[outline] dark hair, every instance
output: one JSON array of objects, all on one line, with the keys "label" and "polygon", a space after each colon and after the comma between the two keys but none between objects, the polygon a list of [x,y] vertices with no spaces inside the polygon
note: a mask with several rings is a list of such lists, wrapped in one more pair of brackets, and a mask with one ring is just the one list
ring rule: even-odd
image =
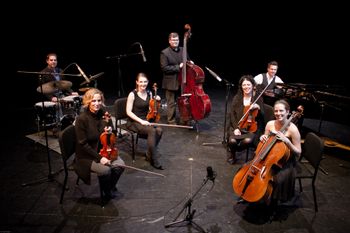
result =
[{"label": "dark hair", "polygon": [[171,39],[172,38],[179,37],[179,34],[177,32],[173,32],[169,34],[168,38]]},{"label": "dark hair", "polygon": [[242,86],[243,81],[247,80],[248,81],[252,83],[253,88],[253,90],[256,85],[256,83],[253,76],[251,75],[244,75],[242,76],[241,77],[239,81],[239,88],[242,92],[243,91]]},{"label": "dark hair", "polygon": [[269,62],[267,66],[268,68],[273,65],[273,66],[277,66],[278,68],[278,62],[276,61],[273,61]]}]

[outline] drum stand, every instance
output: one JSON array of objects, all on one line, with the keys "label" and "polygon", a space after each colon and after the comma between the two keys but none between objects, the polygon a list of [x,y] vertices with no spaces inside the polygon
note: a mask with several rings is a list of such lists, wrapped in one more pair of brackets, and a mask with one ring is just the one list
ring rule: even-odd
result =
[{"label": "drum stand", "polygon": [[[24,187],[32,185],[39,184],[46,182],[50,182],[57,181],[54,179],[55,175],[59,174],[64,169],[60,169],[60,170],[56,172],[52,172],[50,150],[48,142],[48,135],[47,128],[46,124],[45,117],[43,117],[43,121],[45,136],[45,143],[47,156],[49,172],[47,176],[48,177],[44,177],[37,180],[31,181],[26,183],[22,183],[21,186]],[[40,79],[40,83],[41,92],[43,95],[42,83]],[[44,110],[45,105],[44,104],[44,99],[42,102],[42,109]]]}]

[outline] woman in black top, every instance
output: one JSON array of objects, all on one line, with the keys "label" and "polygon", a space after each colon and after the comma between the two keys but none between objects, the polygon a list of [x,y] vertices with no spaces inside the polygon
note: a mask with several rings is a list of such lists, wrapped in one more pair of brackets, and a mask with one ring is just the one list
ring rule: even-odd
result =
[{"label": "woman in black top", "polygon": [[[149,110],[149,102],[152,97],[150,92],[147,92],[148,78],[144,73],[138,73],[136,80],[136,89],[130,92],[127,99],[126,110],[127,114],[129,118],[127,123],[127,127],[132,130],[138,133],[147,135],[147,140],[148,150],[146,154],[146,159],[150,161],[152,166],[158,169],[164,170],[159,161],[159,156],[157,152],[157,146],[161,138],[162,134],[162,129],[159,127],[151,126],[151,123],[146,120],[147,114]],[[160,100],[159,95],[156,99]]]},{"label": "woman in black top", "polygon": [[112,121],[109,113],[103,110],[104,102],[104,97],[102,92],[95,88],[91,88],[83,95],[83,104],[84,110],[77,118],[75,124],[75,128],[77,140],[76,151],[76,158],[75,169],[80,178],[86,183],[90,184],[91,177],[90,172],[95,172],[99,177],[104,194],[107,199],[114,198],[117,193],[116,185],[120,177],[124,170],[124,168],[116,165],[117,164],[125,165],[124,161],[118,155],[117,159],[112,161],[100,155],[99,153],[101,145],[100,143],[100,135],[104,132],[111,132],[113,127]]},{"label": "woman in black top", "polygon": [[[227,159],[228,163],[233,164],[236,162],[236,151],[240,151],[249,147],[253,143],[257,145],[260,134],[263,133],[264,127],[264,114],[263,101],[260,97],[255,103],[255,100],[257,97],[255,90],[256,85],[252,75],[243,75],[239,81],[239,89],[237,93],[234,97],[232,101],[231,109],[230,114],[230,123],[228,133],[228,145],[229,153]],[[248,113],[242,120],[242,118],[247,110],[252,111],[252,115],[256,115],[253,120],[252,124],[256,123],[255,127],[251,127],[254,125],[249,125],[248,120]]]}]

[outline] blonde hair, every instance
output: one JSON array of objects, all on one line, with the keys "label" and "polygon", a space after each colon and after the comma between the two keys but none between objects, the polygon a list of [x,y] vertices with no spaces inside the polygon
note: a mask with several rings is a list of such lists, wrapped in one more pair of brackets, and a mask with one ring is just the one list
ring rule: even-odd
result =
[{"label": "blonde hair", "polygon": [[93,100],[95,94],[99,94],[101,97],[103,107],[104,105],[105,107],[104,103],[105,99],[104,98],[103,92],[96,88],[90,88],[84,95],[82,100],[83,106],[83,107],[87,108],[92,101],[92,98]]}]

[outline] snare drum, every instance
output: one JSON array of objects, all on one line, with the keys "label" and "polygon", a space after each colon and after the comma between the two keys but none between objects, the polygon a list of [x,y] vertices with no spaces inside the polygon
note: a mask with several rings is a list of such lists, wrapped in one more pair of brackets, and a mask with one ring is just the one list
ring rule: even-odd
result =
[{"label": "snare drum", "polygon": [[68,109],[73,109],[74,107],[74,98],[78,96],[76,96],[70,95],[72,96],[67,96],[62,98],[60,101],[60,104],[61,102],[63,108]]},{"label": "snare drum", "polygon": [[55,102],[45,101],[44,104],[44,109],[43,106],[43,102],[39,102],[35,104],[34,109],[35,109],[37,118],[40,125],[48,125],[55,124],[57,121],[56,113],[57,107]]}]

